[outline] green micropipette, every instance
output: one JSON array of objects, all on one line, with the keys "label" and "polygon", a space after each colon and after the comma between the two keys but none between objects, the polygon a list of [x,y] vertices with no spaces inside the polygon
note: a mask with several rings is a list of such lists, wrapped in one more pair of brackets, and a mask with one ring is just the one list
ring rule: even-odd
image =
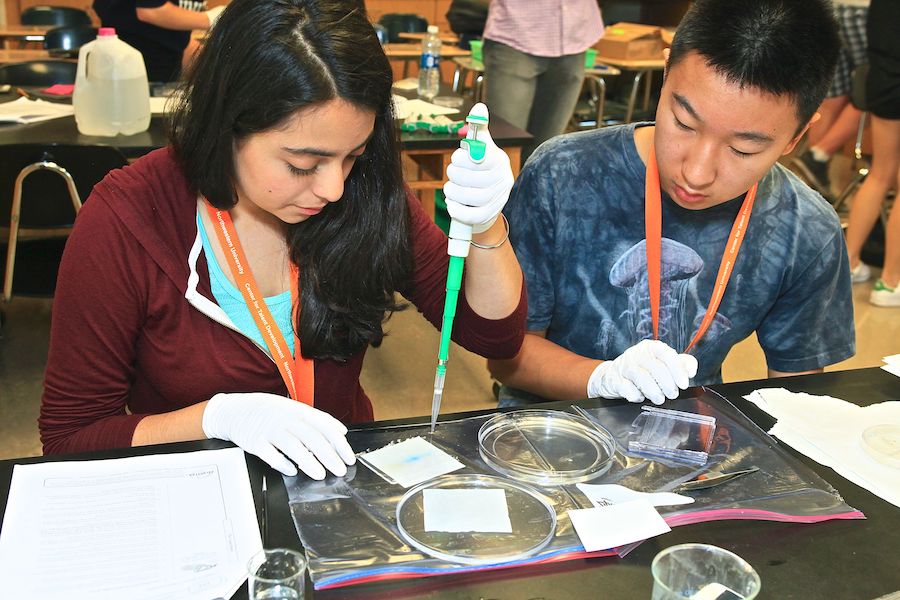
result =
[{"label": "green micropipette", "polygon": [[[438,363],[435,376],[431,420],[431,432],[434,432],[443,394],[452,328],[456,312],[458,297],[463,275],[465,258],[468,254],[472,233],[472,227],[451,219],[448,245],[449,263],[446,287],[446,292],[438,356]],[[484,160],[486,152],[486,143],[477,139],[479,127],[487,127],[489,121],[487,107],[479,102],[472,109],[466,119],[469,129],[466,138],[461,141],[461,146],[467,149],[470,158],[478,164]]]}]

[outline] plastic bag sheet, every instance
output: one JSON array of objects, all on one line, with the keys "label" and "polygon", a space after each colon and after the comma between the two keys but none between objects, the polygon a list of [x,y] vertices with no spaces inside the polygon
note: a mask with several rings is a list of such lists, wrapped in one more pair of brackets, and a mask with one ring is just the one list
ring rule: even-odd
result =
[{"label": "plastic bag sheet", "polygon": [[[637,404],[608,403],[598,408],[571,407],[568,412],[580,414],[612,433],[618,446],[611,470],[588,483],[615,483],[640,491],[667,491],[710,470],[731,471],[754,466],[760,471],[710,489],[682,492],[695,498],[693,504],[658,509],[670,526],[721,519],[753,519],[811,523],[825,520],[865,518],[862,513],[846,505],[836,490],[793,457],[721,396],[711,404],[712,392],[700,392],[696,397],[668,402],[667,407],[716,417],[717,425],[707,464],[697,468],[627,454],[627,440],[641,409]],[[304,477],[285,477],[292,516],[309,560],[309,571],[316,590],[367,582],[493,569],[598,556],[624,555],[637,545],[586,554],[565,512],[593,506],[575,486],[533,486],[544,494],[558,516],[556,532],[551,542],[532,557],[510,563],[472,566],[441,561],[417,551],[402,538],[394,520],[397,504],[406,489],[389,483],[359,463],[349,468],[346,476],[314,481]],[[368,451],[419,435],[453,456],[466,466],[455,474],[497,474],[479,457],[478,431],[493,414],[452,421],[442,421],[432,435],[427,424],[350,431],[347,436],[353,448]]]}]

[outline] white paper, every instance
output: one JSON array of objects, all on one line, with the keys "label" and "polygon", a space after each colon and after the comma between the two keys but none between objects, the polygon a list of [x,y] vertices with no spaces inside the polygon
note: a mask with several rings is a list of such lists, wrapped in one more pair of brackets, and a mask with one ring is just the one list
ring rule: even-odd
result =
[{"label": "white paper", "polygon": [[406,78],[405,79],[399,80],[393,83],[393,87],[399,90],[413,90],[417,89],[418,85],[418,79],[414,77]]},{"label": "white paper", "polygon": [[782,388],[757,389],[745,398],[778,420],[768,433],[781,440],[806,456],[833,469],[842,476],[900,508],[900,470],[878,462],[867,454],[862,446],[862,433],[871,426],[883,424],[900,424],[900,401],[890,401],[861,407],[837,398],[790,392]]},{"label": "white paper", "polygon": [[175,96],[169,96],[167,97],[150,97],[150,109],[152,114],[163,114],[171,111],[174,107],[177,100]]},{"label": "white paper", "polygon": [[401,103],[395,103],[395,107],[398,119],[405,119],[411,115],[416,119],[418,114],[426,117],[438,115],[447,115],[459,113],[459,109],[436,105],[419,99],[409,99]]},{"label": "white paper", "polygon": [[639,499],[647,500],[652,506],[665,506],[689,504],[694,502],[694,498],[670,492],[660,492],[650,493],[637,491],[617,484],[593,484],[577,483],[577,488],[585,494],[595,507],[607,506]]},{"label": "white paper", "polygon": [[10,102],[0,103],[0,123],[9,123],[28,124],[68,116],[74,115],[74,107],[70,104],[55,103],[42,100],[33,100],[23,97]]},{"label": "white paper", "polygon": [[900,354],[893,354],[895,355],[891,355],[883,357],[883,362],[890,364],[894,363],[895,364],[900,364]]},{"label": "white paper", "polygon": [[881,366],[881,369],[898,377],[900,377],[900,361],[893,362],[889,362],[886,364]]},{"label": "white paper", "polygon": [[640,499],[623,503],[600,507],[567,511],[569,516],[584,547],[587,552],[613,549],[623,545],[657,536],[671,530],[653,506],[647,500]]},{"label": "white paper", "polygon": [[464,467],[462,463],[419,436],[386,446],[380,449],[359,455],[359,459],[368,466],[373,467],[375,471],[387,476],[389,480],[407,488],[438,476],[452,472]]},{"label": "white paper", "polygon": [[53,462],[15,466],[0,539],[0,578],[3,582],[3,597],[15,598],[120,599],[185,599],[229,597],[246,581],[248,560],[262,548],[243,450],[236,448],[218,450],[91,461]]},{"label": "white paper", "polygon": [[424,513],[424,527],[426,531],[455,532],[478,532],[511,533],[512,529],[505,492],[501,489],[424,489],[423,493]]}]

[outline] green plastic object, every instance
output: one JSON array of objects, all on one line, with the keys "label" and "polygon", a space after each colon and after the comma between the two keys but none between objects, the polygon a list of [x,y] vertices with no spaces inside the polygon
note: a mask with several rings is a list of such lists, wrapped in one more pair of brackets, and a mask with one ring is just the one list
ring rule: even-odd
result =
[{"label": "green plastic object", "polygon": [[445,197],[442,190],[436,190],[434,202],[435,204],[435,224],[442,230],[444,234],[449,234],[450,219],[446,203]]},{"label": "green plastic object", "polygon": [[486,154],[486,143],[476,139],[464,139],[461,143],[466,145],[470,156],[474,162],[478,162],[484,159]]},{"label": "green plastic object", "polygon": [[462,257],[450,256],[446,287],[446,295],[444,308],[440,342],[438,356],[439,360],[446,361],[448,360],[452,329],[457,307],[458,297],[462,281],[465,259]]}]

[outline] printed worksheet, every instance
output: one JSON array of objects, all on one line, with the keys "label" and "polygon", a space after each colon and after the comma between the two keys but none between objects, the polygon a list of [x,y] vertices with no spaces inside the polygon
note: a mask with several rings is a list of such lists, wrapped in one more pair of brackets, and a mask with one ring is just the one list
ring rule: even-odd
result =
[{"label": "printed worksheet", "polygon": [[15,466],[0,539],[0,578],[4,583],[4,597],[64,597],[73,599],[129,598],[133,599],[230,597],[246,580],[248,562],[262,547],[244,455],[239,448],[92,461],[54,462]]}]

